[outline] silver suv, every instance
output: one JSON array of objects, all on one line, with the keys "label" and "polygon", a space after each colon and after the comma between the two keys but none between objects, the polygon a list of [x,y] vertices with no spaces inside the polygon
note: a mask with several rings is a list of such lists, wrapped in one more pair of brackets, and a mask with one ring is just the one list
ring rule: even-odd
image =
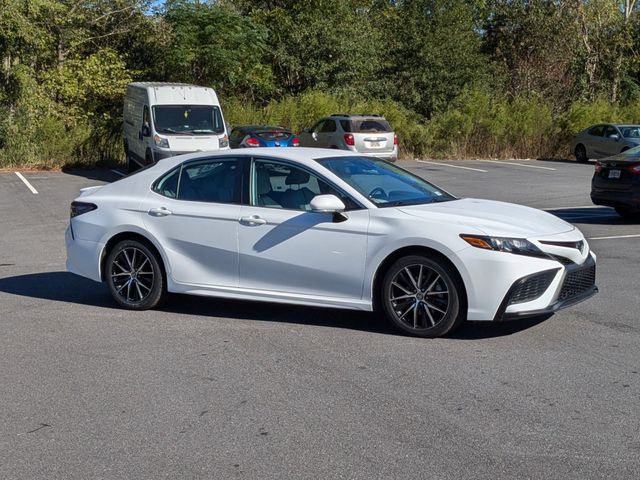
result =
[{"label": "silver suv", "polygon": [[323,118],[311,128],[304,130],[300,135],[300,147],[330,148],[347,150],[384,159],[395,162],[398,156],[398,142],[397,137],[384,117],[377,115],[365,115],[336,114]]}]

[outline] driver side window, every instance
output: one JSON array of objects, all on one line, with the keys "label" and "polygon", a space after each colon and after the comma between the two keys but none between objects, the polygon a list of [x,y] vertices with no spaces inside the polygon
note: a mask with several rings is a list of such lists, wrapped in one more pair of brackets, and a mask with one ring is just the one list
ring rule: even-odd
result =
[{"label": "driver side window", "polygon": [[327,194],[333,194],[342,200],[347,210],[359,208],[350,198],[337,191],[321,179],[305,170],[290,165],[269,160],[254,160],[251,176],[251,205],[262,207],[307,211],[311,211],[310,202],[316,195]]}]

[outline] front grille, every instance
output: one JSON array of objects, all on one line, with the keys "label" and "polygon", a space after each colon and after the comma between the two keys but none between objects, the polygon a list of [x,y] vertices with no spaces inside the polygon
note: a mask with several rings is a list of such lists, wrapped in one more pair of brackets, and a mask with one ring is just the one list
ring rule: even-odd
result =
[{"label": "front grille", "polygon": [[580,294],[592,288],[595,284],[596,268],[595,264],[583,268],[568,273],[563,284],[559,295],[558,300],[563,300]]},{"label": "front grille", "polygon": [[571,260],[572,259],[558,255],[549,254],[549,256],[558,261],[564,265],[572,265],[576,263]]},{"label": "front grille", "polygon": [[557,270],[550,270],[522,279],[515,285],[509,300],[509,305],[527,302],[540,297],[547,289],[555,277]]}]

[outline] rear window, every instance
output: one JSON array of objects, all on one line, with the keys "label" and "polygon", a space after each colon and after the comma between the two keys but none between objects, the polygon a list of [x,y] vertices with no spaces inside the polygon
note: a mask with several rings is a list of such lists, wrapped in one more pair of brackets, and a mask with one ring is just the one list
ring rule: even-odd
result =
[{"label": "rear window", "polygon": [[392,132],[392,129],[388,122],[384,119],[378,118],[371,118],[373,119],[351,120],[352,121],[344,120],[341,121],[341,125],[346,132],[361,133],[385,133]]},{"label": "rear window", "polygon": [[265,140],[278,140],[288,138],[292,133],[284,130],[274,130],[272,131],[260,131],[256,132],[257,136]]}]

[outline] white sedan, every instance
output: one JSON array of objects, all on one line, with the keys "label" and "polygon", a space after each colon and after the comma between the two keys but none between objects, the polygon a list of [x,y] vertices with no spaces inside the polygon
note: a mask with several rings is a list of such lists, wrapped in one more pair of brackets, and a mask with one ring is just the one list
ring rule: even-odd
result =
[{"label": "white sedan", "polygon": [[458,198],[395,165],[374,158],[333,150],[299,148],[293,149],[246,149],[241,152],[205,152],[166,159],[109,185],[84,189],[71,206],[71,221],[66,233],[67,270],[99,282],[106,282],[116,302],[126,309],[141,310],[156,307],[169,292],[207,296],[382,312],[390,322],[405,333],[433,338],[450,332],[465,319],[494,321],[550,313],[595,295],[595,258],[580,230],[548,213],[518,205],[486,200]]}]

